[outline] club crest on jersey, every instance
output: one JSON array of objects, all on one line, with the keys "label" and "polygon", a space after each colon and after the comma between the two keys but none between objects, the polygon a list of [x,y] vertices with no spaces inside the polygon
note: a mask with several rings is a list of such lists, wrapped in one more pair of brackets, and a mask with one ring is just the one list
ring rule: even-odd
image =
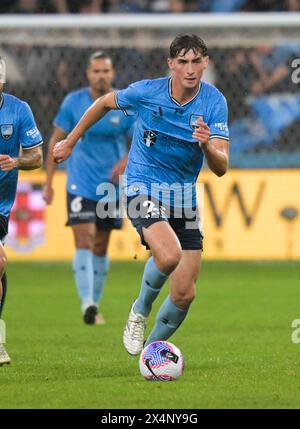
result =
[{"label": "club crest on jersey", "polygon": [[203,120],[204,118],[204,116],[203,115],[193,114],[191,116],[190,114],[190,119],[189,124],[193,130],[197,128],[198,127],[197,122],[199,119]]},{"label": "club crest on jersey", "polygon": [[1,125],[1,134],[4,139],[8,139],[12,136],[13,132],[13,125],[11,124],[4,124],[6,125]]},{"label": "club crest on jersey", "polygon": [[153,146],[156,142],[157,134],[158,133],[152,130],[145,130],[144,133],[144,141],[147,147]]}]

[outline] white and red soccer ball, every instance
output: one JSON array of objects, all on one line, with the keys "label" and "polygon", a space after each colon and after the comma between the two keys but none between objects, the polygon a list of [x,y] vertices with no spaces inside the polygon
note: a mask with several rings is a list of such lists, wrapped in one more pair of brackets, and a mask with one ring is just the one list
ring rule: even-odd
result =
[{"label": "white and red soccer ball", "polygon": [[155,341],[144,348],[140,356],[139,363],[140,372],[146,380],[153,381],[171,381],[179,379],[183,372],[184,368],[184,359],[181,352],[174,344],[164,341]]}]

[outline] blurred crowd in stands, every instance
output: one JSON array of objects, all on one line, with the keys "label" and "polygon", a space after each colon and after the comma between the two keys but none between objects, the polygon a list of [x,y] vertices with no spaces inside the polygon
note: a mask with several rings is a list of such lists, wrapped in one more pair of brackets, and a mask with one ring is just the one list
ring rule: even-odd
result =
[{"label": "blurred crowd in stands", "polygon": [[101,13],[165,13],[220,12],[261,12],[300,11],[300,0],[200,0],[101,0],[1,0],[0,5],[0,13],[34,14],[39,13],[90,13],[94,14]]}]

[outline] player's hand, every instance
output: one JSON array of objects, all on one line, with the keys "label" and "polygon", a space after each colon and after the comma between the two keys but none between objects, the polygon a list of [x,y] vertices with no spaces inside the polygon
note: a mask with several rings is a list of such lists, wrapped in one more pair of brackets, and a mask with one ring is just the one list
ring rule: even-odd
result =
[{"label": "player's hand", "polygon": [[70,156],[72,151],[72,147],[70,145],[68,140],[66,139],[56,143],[53,149],[53,156],[54,160],[56,163],[60,163],[64,161]]},{"label": "player's hand", "polygon": [[119,176],[123,174],[124,171],[127,163],[127,156],[125,156],[125,157],[116,163],[113,168],[111,174],[111,181],[114,183],[118,183],[119,179]]},{"label": "player's hand", "polygon": [[199,141],[199,146],[203,149],[205,149],[208,145],[210,137],[210,129],[206,123],[201,119],[198,119],[196,123],[197,127],[194,131],[192,135],[193,138]]},{"label": "player's hand", "polygon": [[13,170],[13,169],[18,167],[18,160],[17,158],[13,158],[8,155],[0,155],[0,169],[7,172]]},{"label": "player's hand", "polygon": [[43,198],[47,205],[50,205],[52,203],[54,195],[54,190],[51,185],[47,184],[45,184],[43,188]]}]

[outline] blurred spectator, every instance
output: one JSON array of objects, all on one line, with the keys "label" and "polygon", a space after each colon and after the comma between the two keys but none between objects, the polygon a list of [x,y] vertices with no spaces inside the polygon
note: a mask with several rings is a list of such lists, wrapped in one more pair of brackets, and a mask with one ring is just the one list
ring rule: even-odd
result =
[{"label": "blurred spectator", "polygon": [[149,4],[148,10],[152,12],[159,13],[177,13],[194,12],[198,10],[198,0],[156,0],[148,2]]},{"label": "blurred spectator", "polygon": [[10,11],[14,13],[23,14],[48,13],[68,13],[68,9],[67,5],[66,0],[19,0],[18,2],[14,2],[14,7]]},{"label": "blurred spectator", "polygon": [[243,11],[256,12],[295,11],[300,11],[300,0],[201,0],[1,0],[0,5],[0,13],[17,13],[21,14],[44,13],[86,13],[90,14],[109,13],[143,13],[147,12],[164,13],[210,12],[215,12],[219,13]]},{"label": "blurred spectator", "polygon": [[239,11],[241,7],[245,4],[247,0],[225,0],[227,1],[219,0],[213,0],[209,1],[209,6],[208,10],[203,10],[203,6],[207,8],[207,4],[206,6],[207,1],[199,0],[198,3],[198,11],[205,11],[221,13],[228,12],[234,12]]},{"label": "blurred spectator", "polygon": [[242,10],[244,11],[259,12],[270,12],[291,11],[300,11],[300,0],[247,0]]},{"label": "blurred spectator", "polygon": [[15,9],[17,2],[17,0],[1,0],[0,5],[0,13],[13,13]]},{"label": "blurred spectator", "polygon": [[252,94],[257,95],[272,92],[279,92],[291,89],[290,68],[291,58],[293,55],[293,47],[285,46],[279,46],[263,45],[252,51],[250,55],[250,61],[254,68],[257,74],[257,80],[251,87]]},{"label": "blurred spectator", "polygon": [[108,12],[111,13],[140,13],[147,12],[148,10],[148,1],[146,0],[135,0],[129,1],[123,0],[125,1],[119,0],[109,0],[108,5]]},{"label": "blurred spectator", "polygon": [[255,70],[252,64],[248,61],[249,54],[248,50],[239,48],[227,51],[224,59],[222,52],[218,51],[214,52],[213,59],[215,64],[215,68],[218,72],[217,76],[217,80],[215,84],[221,91],[225,92],[230,112],[230,122],[242,117],[249,115],[249,108],[246,102],[246,98],[250,92],[250,88],[257,78]]},{"label": "blurred spectator", "polygon": [[74,0],[76,1],[72,0],[73,1],[68,0],[68,6],[70,11],[77,13],[87,14],[100,13],[102,12],[102,5],[103,1],[101,0],[79,0],[81,1]]},{"label": "blurred spectator", "polygon": [[59,13],[80,13],[87,14],[102,13],[105,5],[109,0],[52,0],[55,2],[56,8]]},{"label": "blurred spectator", "polygon": [[170,6],[169,4],[170,12],[175,13],[193,12],[197,11],[198,2],[194,0],[170,0]]},{"label": "blurred spectator", "polygon": [[300,0],[286,0],[287,6],[287,10],[290,11],[300,11]]},{"label": "blurred spectator", "polygon": [[67,0],[53,0],[53,4],[56,12],[59,13],[68,13],[69,11],[67,3]]},{"label": "blurred spectator", "polygon": [[25,14],[30,14],[37,13],[39,10],[39,4],[38,0],[19,0],[18,4],[15,11],[16,13]]}]

